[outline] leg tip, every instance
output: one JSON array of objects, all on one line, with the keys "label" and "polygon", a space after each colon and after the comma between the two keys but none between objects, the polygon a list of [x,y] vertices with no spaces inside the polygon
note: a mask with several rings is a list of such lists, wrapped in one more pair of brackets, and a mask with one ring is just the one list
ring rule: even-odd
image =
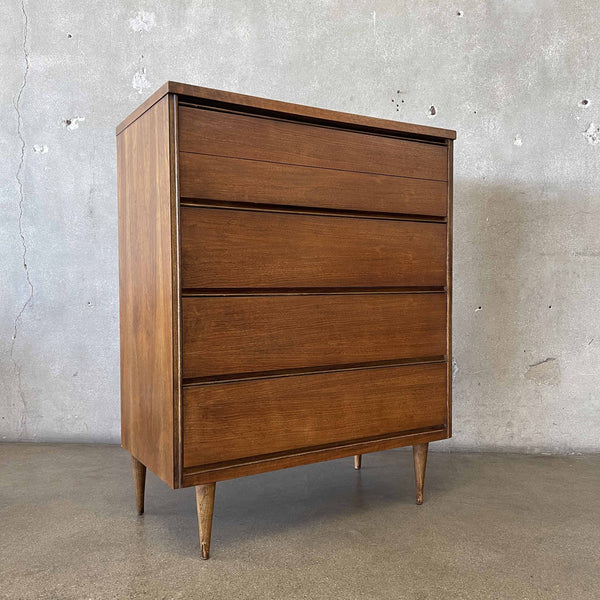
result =
[{"label": "leg tip", "polygon": [[207,544],[203,543],[201,545],[201,556],[202,560],[208,560],[209,558],[209,548]]},{"label": "leg tip", "polygon": [[418,494],[416,498],[416,504],[418,505],[422,505],[423,503],[423,496],[422,494]]}]

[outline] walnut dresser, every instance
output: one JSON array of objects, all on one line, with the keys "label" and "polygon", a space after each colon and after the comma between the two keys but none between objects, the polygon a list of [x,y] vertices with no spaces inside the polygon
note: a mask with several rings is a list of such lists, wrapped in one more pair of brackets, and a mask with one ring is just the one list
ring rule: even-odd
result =
[{"label": "walnut dresser", "polygon": [[208,559],[216,481],[354,455],[354,468],[361,468],[361,454],[409,445],[413,446],[418,504],[422,497],[428,443],[451,436],[451,262],[452,148],[454,131],[335,112],[176,83],[168,82],[117,127],[119,218],[122,445],[131,453],[138,512],[143,513],[146,467],[173,488],[196,486],[201,555]]}]

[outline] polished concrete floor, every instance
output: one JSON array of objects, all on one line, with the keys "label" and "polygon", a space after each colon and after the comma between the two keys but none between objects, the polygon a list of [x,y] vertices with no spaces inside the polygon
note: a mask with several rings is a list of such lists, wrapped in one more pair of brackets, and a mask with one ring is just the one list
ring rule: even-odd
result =
[{"label": "polished concrete floor", "polygon": [[211,560],[200,561],[193,488],[173,491],[149,473],[144,517],[136,517],[128,453],[116,446],[4,444],[0,445],[0,597],[14,599],[98,599],[169,598],[246,599],[491,599],[600,599],[600,456],[544,457],[491,454],[450,454],[430,452],[424,505],[415,506],[411,453],[394,451],[364,456],[362,472],[354,471],[351,458],[225,482],[217,485]]}]

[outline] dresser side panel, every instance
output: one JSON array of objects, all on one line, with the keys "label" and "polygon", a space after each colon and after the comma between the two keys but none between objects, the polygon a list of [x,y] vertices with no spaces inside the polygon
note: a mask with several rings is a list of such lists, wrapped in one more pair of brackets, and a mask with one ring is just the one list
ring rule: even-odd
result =
[{"label": "dresser side panel", "polygon": [[173,488],[178,486],[175,415],[174,410],[174,362],[173,227],[171,153],[172,135],[170,97],[165,96],[118,135],[117,141],[119,214],[119,254],[122,446]]}]

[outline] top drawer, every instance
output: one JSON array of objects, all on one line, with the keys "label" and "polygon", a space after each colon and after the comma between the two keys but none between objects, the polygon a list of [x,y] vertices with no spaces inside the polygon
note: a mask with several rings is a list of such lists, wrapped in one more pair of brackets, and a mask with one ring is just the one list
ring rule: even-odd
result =
[{"label": "top drawer", "polygon": [[306,166],[446,181],[448,176],[447,150],[444,145],[398,139],[390,136],[383,136],[246,115],[183,106],[179,112],[179,149],[183,152],[197,153]]}]

